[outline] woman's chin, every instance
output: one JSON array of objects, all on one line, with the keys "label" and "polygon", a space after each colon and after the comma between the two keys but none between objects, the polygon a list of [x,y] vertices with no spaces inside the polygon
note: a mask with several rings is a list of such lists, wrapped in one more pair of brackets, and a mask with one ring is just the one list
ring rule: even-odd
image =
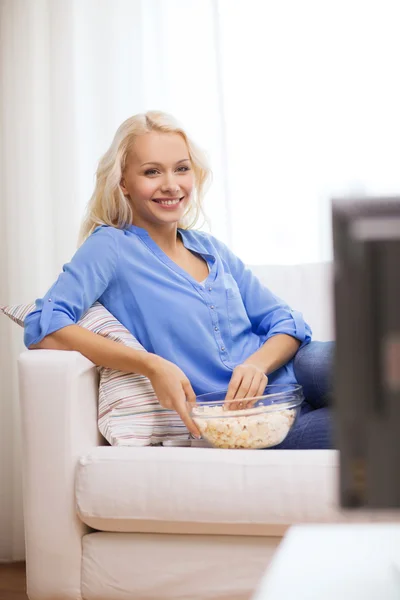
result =
[{"label": "woman's chin", "polygon": [[179,225],[179,223],[181,223],[184,213],[184,212],[177,211],[175,214],[161,215],[162,216],[158,215],[160,214],[154,215],[152,219],[150,219],[153,224],[157,224],[161,225],[163,224],[168,225],[166,224],[172,225],[174,224]]}]

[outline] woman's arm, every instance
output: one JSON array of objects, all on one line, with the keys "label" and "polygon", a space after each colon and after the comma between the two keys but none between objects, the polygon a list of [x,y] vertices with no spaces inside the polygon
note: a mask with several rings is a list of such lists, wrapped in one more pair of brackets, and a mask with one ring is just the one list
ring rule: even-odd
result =
[{"label": "woman's arm", "polygon": [[278,334],[268,339],[260,349],[246,359],[243,364],[251,364],[256,366],[262,370],[267,375],[268,375],[287,363],[294,357],[300,346],[300,341],[291,336],[284,334]]},{"label": "woman's arm", "polygon": [[264,343],[262,347],[234,369],[227,393],[226,399],[251,397],[261,395],[268,381],[268,375],[290,361],[301,346],[307,345],[311,340],[312,331],[298,311],[293,310],[283,301],[266,288],[243,262],[225,245],[213,238],[227,271],[232,275],[239,289],[240,294],[254,333],[260,336]]},{"label": "woman's arm", "polygon": [[286,334],[277,334],[267,340],[261,348],[250,356],[241,364],[234,368],[226,396],[227,401],[237,398],[256,397],[262,395],[268,382],[268,375],[276,370],[285,364],[294,357],[300,346],[300,341]]},{"label": "woman's arm", "polygon": [[29,349],[49,349],[78,351],[94,363],[109,368],[120,371],[142,374],[150,380],[158,400],[164,408],[175,410],[191,433],[199,438],[200,434],[189,414],[187,402],[196,403],[196,397],[189,380],[183,372],[174,364],[154,354],[144,351],[133,349],[115,341],[104,338],[77,325],[66,326],[47,336],[39,343],[31,345]]},{"label": "woman's arm", "polygon": [[75,325],[86,311],[100,298],[115,277],[119,258],[119,246],[118,241],[119,231],[111,227],[102,227],[93,232],[71,259],[64,267],[58,278],[43,298],[37,300],[35,310],[26,316],[24,324],[24,337],[25,345],[29,348],[40,343],[47,336],[65,327]]},{"label": "woman's arm", "polygon": [[187,401],[195,401],[195,394],[186,375],[174,364],[156,355],[127,347],[117,342],[106,339],[77,325],[81,317],[95,301],[99,299],[116,275],[119,255],[118,246],[118,237],[122,232],[111,227],[98,229],[86,240],[63,270],[56,282],[44,297],[36,302],[36,309],[25,318],[25,345],[31,349],[51,349],[76,350],[98,365],[126,372],[139,373],[148,377],[160,403],[164,408],[176,410],[187,427],[194,435],[199,436],[198,431],[188,412]]},{"label": "woman's arm", "polygon": [[263,342],[280,334],[285,334],[299,340],[303,346],[310,342],[312,333],[310,328],[298,311],[294,310],[262,284],[249,268],[223,243],[213,238],[214,243],[226,267],[236,282],[254,333],[263,337]]},{"label": "woman's arm", "polygon": [[152,367],[155,363],[156,355],[143,351],[134,349],[112,340],[107,339],[100,335],[87,330],[79,325],[71,325],[62,328],[44,338],[40,343],[31,345],[28,349],[48,349],[77,351],[97,365],[125,372],[144,374],[147,378],[152,371]]}]

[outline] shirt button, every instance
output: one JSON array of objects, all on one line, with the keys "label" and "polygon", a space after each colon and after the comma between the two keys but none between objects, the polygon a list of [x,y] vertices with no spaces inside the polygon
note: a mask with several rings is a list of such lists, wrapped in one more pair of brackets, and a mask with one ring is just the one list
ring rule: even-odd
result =
[{"label": "shirt button", "polygon": [[210,309],[214,309],[215,308],[213,304],[212,306],[211,304]]},{"label": "shirt button", "polygon": [[221,351],[225,351],[225,347],[223,345],[221,348]]},{"label": "shirt button", "polygon": [[208,290],[209,291],[211,292],[212,291],[212,287],[209,287]]},{"label": "shirt button", "polygon": [[52,298],[51,300],[49,297],[48,302],[52,302]]},{"label": "shirt button", "polygon": [[214,328],[215,331],[219,331],[219,329],[216,325]]}]

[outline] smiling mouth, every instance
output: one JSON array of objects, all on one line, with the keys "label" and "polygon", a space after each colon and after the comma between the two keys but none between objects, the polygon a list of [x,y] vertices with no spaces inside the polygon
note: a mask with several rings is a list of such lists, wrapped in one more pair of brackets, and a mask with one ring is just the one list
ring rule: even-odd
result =
[{"label": "smiling mouth", "polygon": [[184,197],[179,197],[181,198],[165,199],[157,198],[159,199],[153,199],[153,201],[159,204],[166,206],[176,206],[182,201]]}]

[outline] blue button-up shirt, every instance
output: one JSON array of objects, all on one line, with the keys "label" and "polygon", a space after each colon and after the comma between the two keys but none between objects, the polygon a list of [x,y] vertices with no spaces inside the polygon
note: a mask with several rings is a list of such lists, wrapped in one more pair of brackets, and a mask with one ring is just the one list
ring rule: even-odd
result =
[{"label": "blue button-up shirt", "polygon": [[[209,274],[204,283],[200,283],[168,257],[143,228],[131,226],[124,230],[106,226],[97,228],[78,250],[44,298],[36,300],[36,310],[28,315],[25,322],[25,344],[29,347],[60,328],[77,323],[88,308],[98,299],[137,339],[147,351],[154,353],[178,365],[188,377],[196,394],[226,389],[232,375],[232,370],[260,348],[266,340],[277,334],[288,334],[298,339],[304,344],[311,340],[311,331],[300,313],[291,309],[266,288],[224,244],[209,234],[192,230],[178,230],[186,249],[202,256],[208,262]],[[269,376],[270,383],[296,383],[292,361]]]}]

